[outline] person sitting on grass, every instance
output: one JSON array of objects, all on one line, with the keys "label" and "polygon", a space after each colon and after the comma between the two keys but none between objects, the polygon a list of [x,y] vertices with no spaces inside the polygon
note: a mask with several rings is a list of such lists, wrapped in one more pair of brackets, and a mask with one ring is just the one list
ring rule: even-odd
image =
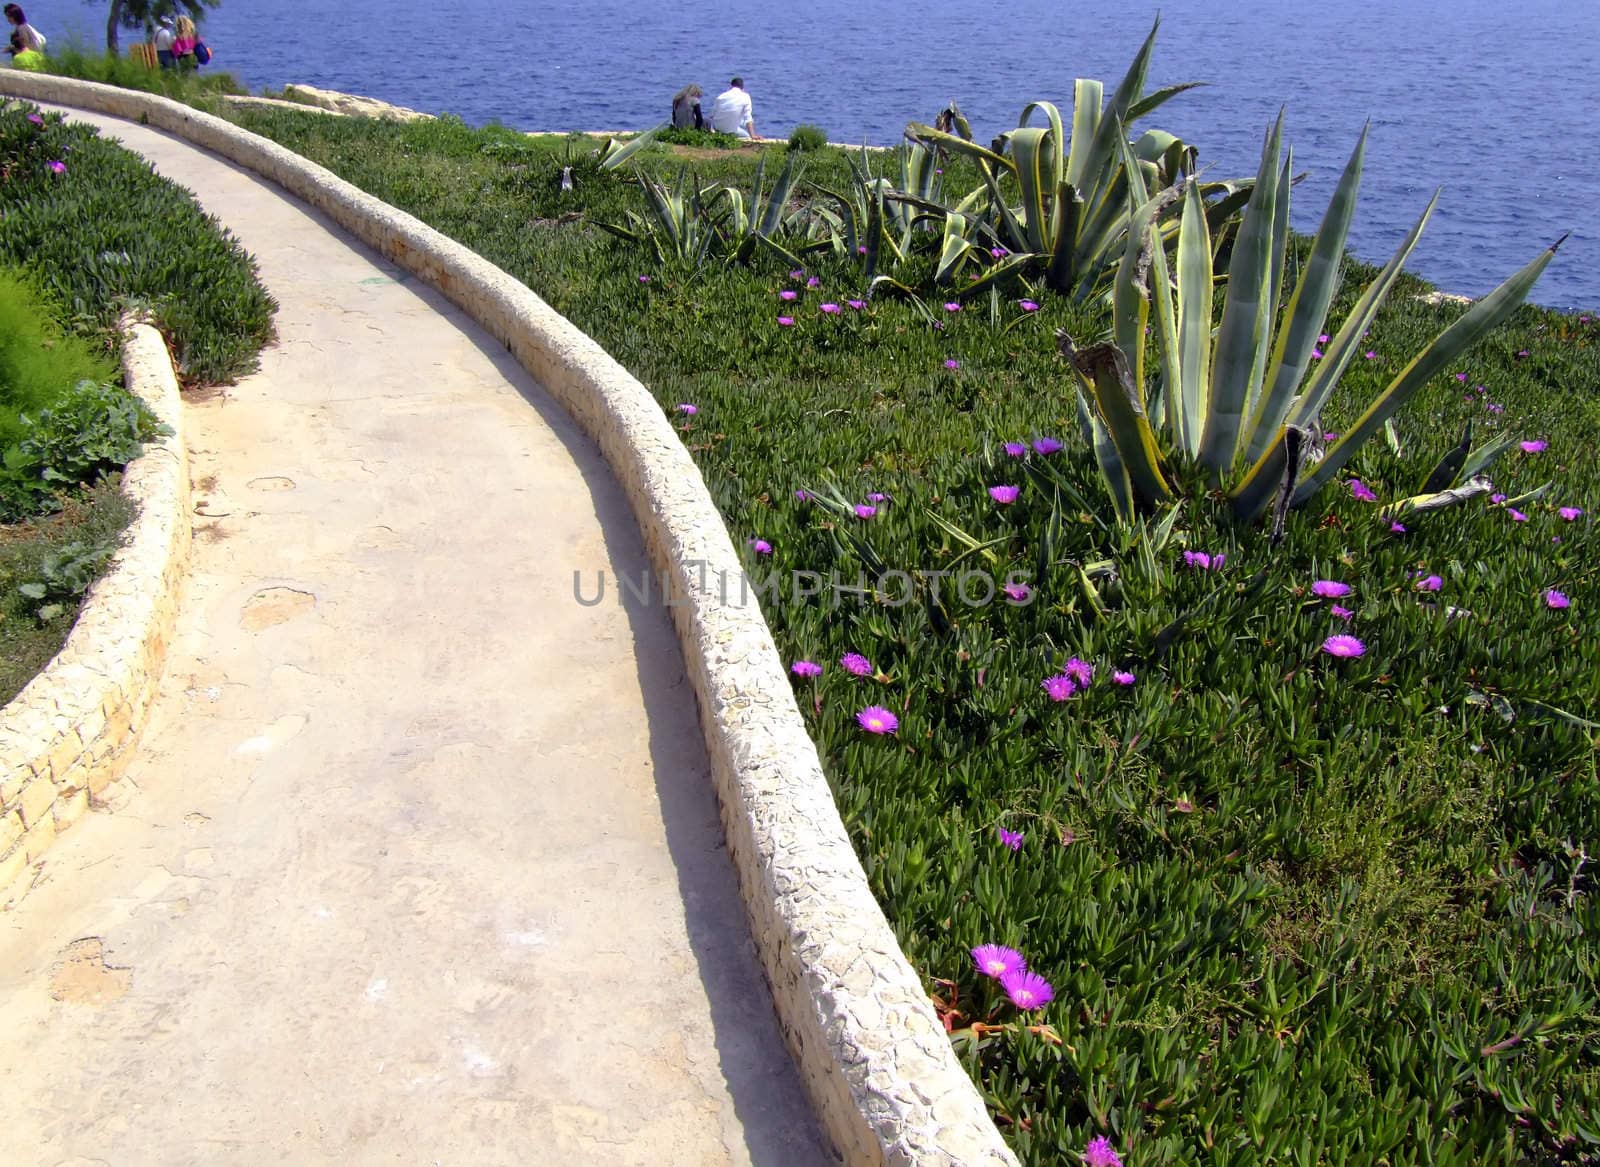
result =
[{"label": "person sitting on grass", "polygon": [[672,102],[672,124],[674,128],[704,130],[706,125],[702,111],[700,99],[703,95],[703,90],[696,84],[691,84],[674,95]]},{"label": "person sitting on grass", "polygon": [[751,99],[744,89],[742,78],[734,77],[730,83],[730,88],[718,96],[713,104],[709,120],[712,131],[751,140],[760,140],[753,122],[753,107]]}]

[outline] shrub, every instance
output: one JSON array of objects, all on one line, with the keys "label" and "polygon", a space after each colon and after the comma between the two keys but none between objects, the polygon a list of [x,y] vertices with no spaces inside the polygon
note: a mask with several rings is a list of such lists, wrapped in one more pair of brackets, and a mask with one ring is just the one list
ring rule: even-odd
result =
[{"label": "shrub", "polygon": [[44,303],[42,291],[23,271],[0,268],[0,452],[17,443],[24,429],[23,416],[48,407],[81,380],[106,381],[115,376],[115,366],[103,349],[97,349],[84,337],[64,333]]},{"label": "shrub", "polygon": [[670,127],[661,131],[656,137],[656,141],[663,144],[712,149],[734,150],[738,148],[742,140],[734,135],[724,134],[709,130],[699,130],[692,128],[676,128]]},{"label": "shrub", "polygon": [[211,383],[228,382],[256,368],[258,350],[271,338],[274,302],[257,281],[254,262],[215,219],[203,213],[185,192],[155,174],[145,162],[81,123],[66,122],[25,103],[0,103],[0,212],[6,228],[0,234],[0,264],[26,266],[44,290],[69,313],[67,322],[73,329],[112,331],[121,312],[131,307],[146,307],[171,341],[186,379]]},{"label": "shrub", "polygon": [[150,69],[129,57],[94,51],[75,43],[69,43],[58,50],[53,46],[45,61],[45,71],[57,75],[147,92],[185,101],[222,94],[245,94],[249,92],[231,73],[182,69]]},{"label": "shrub", "polygon": [[788,139],[787,148],[792,151],[816,151],[828,145],[827,134],[822,128],[812,124],[800,124],[793,129]]}]

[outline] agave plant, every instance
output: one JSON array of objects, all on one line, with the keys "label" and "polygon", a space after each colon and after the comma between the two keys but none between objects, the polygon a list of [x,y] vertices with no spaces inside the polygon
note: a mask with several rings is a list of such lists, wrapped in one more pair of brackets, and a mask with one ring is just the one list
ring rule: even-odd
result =
[{"label": "agave plant", "polygon": [[[950,212],[962,222],[947,228],[940,269],[952,269],[961,258],[987,256],[979,226],[990,220],[995,243],[1009,253],[965,290],[966,295],[1012,273],[1042,272],[1047,287],[1082,297],[1092,292],[1117,262],[1134,204],[1131,177],[1144,189],[1171,187],[1194,167],[1194,150],[1172,135],[1152,129],[1128,150],[1125,127],[1197,83],[1179,84],[1145,94],[1144,87],[1159,23],[1158,19],[1104,110],[1104,86],[1097,80],[1077,79],[1070,132],[1058,108],[1050,102],[1032,102],[1023,109],[1017,128],[1000,135],[989,148],[974,142],[963,118],[949,118],[950,131],[913,122],[906,131],[913,139],[974,160],[985,184]],[[1047,123],[1041,126],[1028,124],[1036,113]],[[1020,205],[1012,205],[1008,191],[1020,194]]]},{"label": "agave plant", "polygon": [[[748,200],[742,191],[732,186],[722,188],[711,204],[722,208],[715,220],[715,230],[719,238],[719,253],[733,261],[748,265],[759,248],[771,251],[791,267],[800,265],[799,259],[793,252],[776,242],[775,236],[791,222],[788,204],[798,178],[792,153],[769,192],[764,190],[764,155],[759,160]],[[826,239],[819,246],[828,246]]]},{"label": "agave plant", "polygon": [[615,137],[604,138],[594,156],[597,164],[601,170],[616,169],[654,140],[658,134],[669,127],[669,123],[664,123],[639,134],[621,145]]},{"label": "agave plant", "polygon": [[[1387,266],[1372,280],[1316,361],[1314,357],[1337,286],[1364,162],[1367,132],[1361,132],[1287,303],[1279,302],[1290,241],[1289,198],[1292,155],[1282,149],[1282,115],[1265,137],[1260,164],[1234,245],[1220,316],[1215,313],[1211,236],[1196,183],[1150,195],[1136,169],[1126,168],[1139,204],[1114,282],[1113,341],[1080,348],[1061,333],[1058,338],[1094,406],[1080,398],[1081,412],[1119,516],[1160,507],[1175,495],[1171,483],[1177,465],[1198,464],[1211,488],[1225,489],[1240,520],[1256,520],[1277,500],[1279,514],[1315,495],[1425,385],[1512,313],[1525,298],[1561,243],[1553,245],[1470,308],[1409,361],[1319,458],[1320,417],[1439,201],[1437,191]],[[1460,489],[1459,470],[1478,472],[1498,450],[1471,452],[1470,436],[1455,469],[1443,462],[1425,484],[1422,498]],[[1182,200],[1174,280],[1156,222],[1174,198]]]},{"label": "agave plant", "polygon": [[600,228],[623,239],[646,246],[659,264],[673,263],[694,268],[706,259],[718,237],[711,217],[707,211],[707,202],[720,188],[715,185],[701,189],[696,178],[685,187],[685,172],[680,170],[675,187],[669,188],[647,175],[639,174],[638,180],[650,204],[653,217],[647,218],[632,210],[626,212],[627,225],[596,222]]}]

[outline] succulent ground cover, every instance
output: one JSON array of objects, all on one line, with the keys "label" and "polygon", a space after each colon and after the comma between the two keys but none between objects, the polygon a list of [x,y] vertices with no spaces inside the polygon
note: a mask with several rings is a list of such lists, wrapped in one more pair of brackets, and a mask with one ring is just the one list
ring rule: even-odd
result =
[{"label": "succulent ground cover", "polygon": [[[857,850],[888,916],[1007,1137],[1026,1164],[1552,1163],[1593,1161],[1600,1138],[1600,1013],[1595,996],[1600,789],[1595,512],[1600,503],[1600,319],[1526,307],[1435,377],[1313,497],[1284,513],[1281,542],[1191,475],[1174,476],[1170,504],[1119,521],[1056,330],[1091,341],[1115,329],[1105,302],[995,278],[975,296],[938,282],[941,236],[934,230],[873,295],[857,253],[825,247],[790,266],[775,253],[677,263],[595,228],[654,213],[643,189],[586,161],[593,144],[532,140],[447,119],[407,126],[252,110],[233,116],[458,239],[525,281],[638,374],[674,418],[746,558]],[[1318,421],[1327,446],[1463,308],[1416,298],[1425,286],[1402,275]],[[1422,496],[1471,423],[1474,443],[1506,438],[1487,491],[1444,509],[1399,513],[1389,502]],[[761,151],[684,156],[657,145],[635,160],[669,195],[685,162],[698,170],[679,190],[750,181]],[[852,179],[846,155],[811,153],[789,209],[820,205]],[[1351,262],[1331,309],[1343,321],[1377,270]],[[978,173],[955,153],[938,169],[963,190]],[[1310,261],[1310,241],[1294,241],[1290,268]]]},{"label": "succulent ground cover", "polygon": [[273,303],[255,278],[253,262],[183,191],[155,175],[143,161],[81,125],[69,125],[24,103],[0,103],[0,662],[0,703],[8,700],[56,653],[75,621],[83,595],[109,562],[133,514],[117,488],[121,470],[160,429],[145,405],[118,385],[116,321],[124,311],[143,307],[168,336],[187,383],[218,383],[249,371],[270,332]]}]

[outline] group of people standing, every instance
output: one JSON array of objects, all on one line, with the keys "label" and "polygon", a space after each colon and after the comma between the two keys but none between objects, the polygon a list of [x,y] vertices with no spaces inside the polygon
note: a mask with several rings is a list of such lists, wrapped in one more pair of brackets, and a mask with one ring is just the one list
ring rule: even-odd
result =
[{"label": "group of people standing", "polygon": [[24,12],[17,3],[6,3],[3,10],[11,30],[6,50],[12,59],[14,67],[35,71],[42,69],[46,38],[28,22]]},{"label": "group of people standing", "polygon": [[707,116],[702,110],[700,98],[705,94],[697,84],[691,84],[674,95],[672,107],[672,126],[681,129],[689,128],[712,131],[750,140],[760,140],[754,125],[752,100],[745,90],[742,78],[735,76],[730,83],[730,88],[716,97]]},{"label": "group of people standing", "polygon": [[210,51],[199,37],[193,20],[187,15],[177,16],[176,21],[169,15],[161,17],[154,41],[158,65],[164,69],[182,68],[195,69],[210,61]]}]

